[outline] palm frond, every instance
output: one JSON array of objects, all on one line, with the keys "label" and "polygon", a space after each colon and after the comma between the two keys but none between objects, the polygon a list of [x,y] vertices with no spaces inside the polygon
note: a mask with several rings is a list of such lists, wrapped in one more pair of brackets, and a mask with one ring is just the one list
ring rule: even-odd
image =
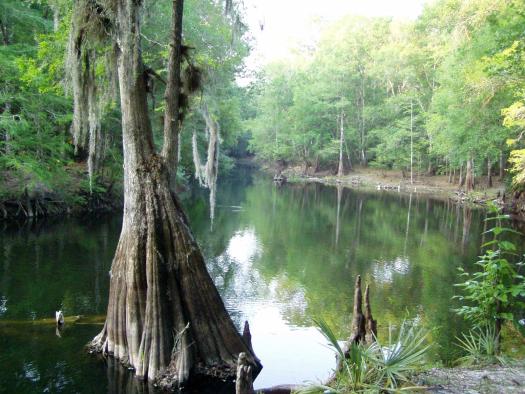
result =
[{"label": "palm frond", "polygon": [[314,319],[314,322],[317,326],[319,330],[328,342],[329,346],[334,350],[340,359],[345,359],[344,353],[338,342],[337,338],[332,330],[325,320],[321,318],[318,319]]}]

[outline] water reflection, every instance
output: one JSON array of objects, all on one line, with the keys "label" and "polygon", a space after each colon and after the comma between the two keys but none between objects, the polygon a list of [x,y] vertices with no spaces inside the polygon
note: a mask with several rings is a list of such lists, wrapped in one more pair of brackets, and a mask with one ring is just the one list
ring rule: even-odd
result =
[{"label": "water reflection", "polygon": [[[209,191],[198,187],[190,190],[184,200],[195,235],[204,252],[209,270],[239,330],[246,319],[250,322],[254,349],[265,367],[256,382],[257,387],[324,379],[334,364],[334,357],[311,322],[313,318],[323,317],[342,339],[348,333],[351,319],[353,284],[358,273],[371,285],[371,302],[379,327],[379,335],[384,335],[389,323],[399,323],[407,314],[434,329],[433,339],[437,344],[435,358],[446,362],[455,358],[453,340],[463,323],[451,311],[458,266],[470,271],[481,246],[482,212],[413,194],[369,193],[317,185],[286,185],[276,188],[270,180],[247,171],[220,180],[212,206]],[[118,365],[102,363],[82,351],[85,343],[101,329],[97,325],[68,325],[58,338],[53,327],[26,326],[22,329],[6,322],[20,319],[37,321],[62,308],[66,315],[101,315],[105,313],[108,291],[108,273],[120,230],[121,218],[116,216],[92,220],[80,219],[12,226],[4,230],[0,244],[0,388],[9,387],[17,392],[80,392],[86,387],[97,387],[97,392],[119,392],[145,393],[150,390]]]},{"label": "water reflection", "polygon": [[392,261],[376,261],[372,271],[372,275],[375,282],[383,284],[388,283],[392,283],[395,275],[405,275],[409,273],[410,263],[408,259],[403,257],[398,257]]}]

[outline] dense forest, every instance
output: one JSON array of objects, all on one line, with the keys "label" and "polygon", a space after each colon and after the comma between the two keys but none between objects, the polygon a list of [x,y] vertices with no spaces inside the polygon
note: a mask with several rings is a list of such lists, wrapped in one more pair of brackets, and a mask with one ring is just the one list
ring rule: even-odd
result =
[{"label": "dense forest", "polygon": [[[523,152],[520,148],[523,127],[524,59],[524,1],[470,1],[444,0],[428,4],[419,18],[411,23],[385,18],[346,16],[324,28],[316,44],[305,43],[290,60],[268,65],[251,88],[255,117],[248,122],[252,135],[250,147],[262,159],[301,165],[305,172],[329,168],[335,173],[342,163],[346,171],[357,165],[403,170],[407,173],[447,174],[469,190],[474,187],[474,176],[488,175],[489,181],[493,173],[503,177],[510,161],[512,170],[523,170]],[[521,182],[524,178],[517,176],[516,181]]]},{"label": "dense forest", "polygon": [[[122,192],[122,143],[116,67],[110,42],[89,42],[89,33],[73,28],[76,20],[85,18],[85,30],[94,29],[86,15],[73,15],[73,2],[60,0],[38,1],[5,0],[0,3],[0,23],[2,38],[0,49],[0,116],[1,144],[0,169],[2,176],[0,195],[7,205],[1,205],[5,215],[8,202],[19,207],[30,216],[62,209],[66,206],[77,205],[95,208],[118,199]],[[195,172],[205,176],[208,162],[217,164],[213,158],[201,164],[200,157],[206,158],[210,146],[221,144],[219,164],[227,170],[234,164],[230,157],[238,154],[238,139],[243,134],[242,117],[242,99],[244,92],[235,84],[235,77],[242,69],[242,63],[248,52],[246,29],[236,5],[227,5],[211,0],[196,0],[188,3],[184,11],[185,70],[190,80],[200,76],[203,82],[198,94],[181,97],[182,105],[187,107],[179,152],[181,165],[177,175],[182,184]],[[149,108],[156,145],[162,142],[164,102],[163,98],[167,73],[168,47],[166,43],[170,30],[171,0],[146,3],[143,11],[144,17],[141,36],[143,40],[143,55],[149,71]],[[34,203],[20,203],[20,197],[27,198]]]},{"label": "dense forest", "polygon": [[[185,10],[184,33],[187,72],[204,76],[201,93],[182,99],[189,108],[180,137],[178,180],[183,183],[194,175],[204,186],[213,187],[217,175],[214,166],[228,172],[236,158],[253,154],[262,162],[301,166],[306,174],[322,169],[341,175],[358,165],[401,170],[404,176],[447,174],[450,181],[471,190],[477,177],[486,177],[485,184],[491,185],[493,176],[513,175],[515,188],[523,183],[525,163],[522,135],[524,125],[524,5],[522,0],[476,1],[445,0],[429,3],[416,21],[350,16],[331,23],[320,23],[317,42],[305,42],[288,60],[276,61],[243,78],[250,82],[241,87],[236,80],[246,72],[244,62],[250,52],[250,35],[244,20],[245,8],[237,3],[200,0],[190,2]],[[0,6],[1,50],[0,63],[1,199],[32,215],[47,209],[40,201],[90,206],[104,200],[112,201],[121,194],[122,164],[121,131],[115,66],[108,43],[95,43],[81,53],[75,53],[76,39],[84,39],[73,28],[72,2],[59,0],[5,0]],[[142,37],[145,62],[150,70],[150,110],[156,143],[162,140],[164,85],[169,51],[164,43],[169,31],[169,1],[158,1],[145,5]],[[24,197],[37,202],[28,206],[19,203]]]}]

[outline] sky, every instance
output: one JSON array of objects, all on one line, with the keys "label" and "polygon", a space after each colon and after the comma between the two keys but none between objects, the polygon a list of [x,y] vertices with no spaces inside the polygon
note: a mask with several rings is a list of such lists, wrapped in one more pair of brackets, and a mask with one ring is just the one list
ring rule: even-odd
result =
[{"label": "sky", "polygon": [[271,0],[244,0],[247,12],[247,20],[254,39],[254,50],[247,62],[249,68],[254,68],[272,61],[286,57],[297,43],[307,43],[312,41],[316,35],[314,19],[330,21],[336,20],[344,15],[349,14],[368,16],[390,16],[395,18],[414,19],[421,13],[425,0]]}]

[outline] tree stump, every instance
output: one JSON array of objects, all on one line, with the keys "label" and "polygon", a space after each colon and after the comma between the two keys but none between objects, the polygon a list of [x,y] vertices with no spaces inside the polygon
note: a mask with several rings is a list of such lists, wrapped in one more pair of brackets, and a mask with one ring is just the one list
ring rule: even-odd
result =
[{"label": "tree stump", "polygon": [[349,344],[355,343],[359,343],[365,340],[365,318],[362,312],[362,299],[361,282],[361,278],[359,274],[356,278],[354,293],[354,299],[351,334],[349,340]]},{"label": "tree stump", "polygon": [[244,324],[243,332],[242,337],[245,343],[249,349],[253,352],[253,350],[251,338],[252,338],[250,330],[249,322],[246,320]]},{"label": "tree stump", "polygon": [[367,284],[365,292],[365,311],[364,315],[365,321],[365,339],[366,343],[371,344],[376,340],[377,334],[377,321],[373,319],[371,308],[369,300],[369,285]]},{"label": "tree stump", "polygon": [[361,278],[359,274],[356,278],[354,294],[354,299],[352,323],[352,329],[348,344],[349,347],[352,343],[356,343],[370,344],[374,342],[377,335],[377,321],[373,319],[369,298],[370,289],[368,285],[366,286],[365,295],[365,311],[363,315],[362,305],[363,301],[361,285]]},{"label": "tree stump", "polygon": [[236,389],[235,394],[254,394],[253,384],[252,377],[252,368],[247,359],[247,355],[243,352],[239,354],[237,365]]}]

